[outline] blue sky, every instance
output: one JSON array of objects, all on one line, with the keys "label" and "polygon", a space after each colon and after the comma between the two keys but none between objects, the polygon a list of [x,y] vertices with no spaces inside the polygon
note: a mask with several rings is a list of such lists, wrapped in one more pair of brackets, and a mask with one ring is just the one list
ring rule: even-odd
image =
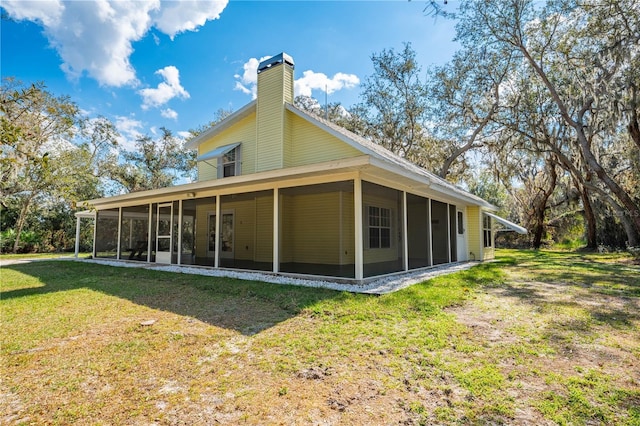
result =
[{"label": "blue sky", "polygon": [[340,102],[347,107],[357,102],[360,91],[359,83],[373,72],[370,56],[385,49],[401,50],[403,42],[411,42],[425,74],[429,66],[444,64],[458,47],[452,40],[455,34],[452,22],[424,15],[425,1],[182,1],[93,1],[73,0],[25,1],[3,0],[2,7],[10,19],[1,22],[1,77],[13,76],[25,82],[44,81],[50,91],[58,95],[68,95],[90,116],[102,115],[112,120],[122,134],[122,143],[129,147],[138,134],[154,134],[162,125],[179,134],[209,122],[219,108],[236,110],[252,100],[256,66],[259,60],[284,51],[293,57],[295,62],[296,94],[310,94],[324,103],[324,88],[329,86],[329,102]]}]

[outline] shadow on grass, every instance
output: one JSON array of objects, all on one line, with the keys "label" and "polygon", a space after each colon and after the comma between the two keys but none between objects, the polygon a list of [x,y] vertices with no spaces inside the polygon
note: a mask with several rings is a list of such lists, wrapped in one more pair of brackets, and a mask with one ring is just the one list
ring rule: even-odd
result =
[{"label": "shadow on grass", "polygon": [[2,267],[38,279],[43,286],[22,288],[0,292],[0,300],[5,300],[80,289],[88,289],[128,300],[139,305],[197,319],[211,325],[234,330],[246,335],[252,335],[297,315],[301,310],[323,300],[343,298],[342,293],[325,289],[299,287],[225,278],[163,272],[139,268],[125,268],[70,261],[43,261]]}]

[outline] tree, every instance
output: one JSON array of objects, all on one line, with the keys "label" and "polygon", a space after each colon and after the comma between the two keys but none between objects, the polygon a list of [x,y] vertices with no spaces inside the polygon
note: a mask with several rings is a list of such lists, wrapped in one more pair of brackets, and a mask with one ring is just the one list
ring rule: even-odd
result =
[{"label": "tree", "polygon": [[196,137],[201,134],[208,130],[232,114],[233,114],[233,110],[220,108],[214,113],[214,119],[208,123],[204,125],[202,125],[197,128],[189,130],[191,136],[189,139]]},{"label": "tree", "polygon": [[159,138],[155,140],[148,136],[142,136],[136,140],[136,151],[123,151],[122,156],[125,162],[113,165],[110,174],[111,178],[117,182],[128,192],[132,192],[167,187],[172,185],[181,177],[191,177],[195,166],[195,152],[184,150],[184,143],[173,135],[171,131],[165,128],[161,128],[162,134]]},{"label": "tree", "polygon": [[371,56],[374,68],[374,74],[366,78],[362,85],[361,104],[356,107],[357,115],[364,121],[363,136],[406,158],[410,159],[423,144],[426,137],[425,125],[427,106],[426,87],[420,76],[421,69],[416,60],[416,54],[407,42],[400,53],[390,49]]},{"label": "tree", "polygon": [[[622,165],[609,162],[615,136],[621,128],[626,128],[630,139],[634,141],[638,114],[636,90],[638,86],[638,55],[640,2],[636,0],[606,0],[599,2],[556,1],[541,5],[531,0],[479,0],[462,3],[458,17],[458,38],[466,49],[495,52],[506,61],[511,58],[521,65],[517,72],[544,88],[544,103],[551,102],[554,108],[553,115],[567,127],[565,143],[571,144],[568,149],[559,149],[555,159],[572,174],[577,186],[581,188],[586,213],[589,209],[589,198],[597,193],[614,208],[618,204],[625,212],[625,217],[620,219],[626,224],[628,244],[635,245],[639,244],[640,226],[640,207],[634,199],[635,188],[626,183],[637,179],[637,172],[628,172],[633,156],[622,157]],[[539,135],[532,135],[539,141]]]},{"label": "tree", "polygon": [[19,212],[16,219],[13,251],[17,252],[25,223],[34,202],[56,188],[65,191],[64,182],[68,182],[69,171],[56,160],[72,147],[69,141],[73,138],[78,115],[78,107],[67,97],[56,97],[46,91],[43,83],[38,83],[27,86],[13,79],[5,79],[0,92],[0,121],[2,132],[2,148],[0,154],[0,195],[3,205],[15,204]]},{"label": "tree", "polygon": [[[433,124],[432,134],[436,142],[433,144],[441,149],[438,172],[440,177],[445,178],[452,172],[452,168],[457,162],[459,167],[465,169],[464,156],[467,152],[481,148],[487,139],[492,139],[497,131],[493,118],[501,107],[501,87],[504,81],[513,71],[511,56],[485,50],[479,51],[467,48],[456,52],[452,60],[443,66],[437,67],[431,72],[427,83],[429,103],[429,117]],[[428,151],[434,151],[431,146]]]}]

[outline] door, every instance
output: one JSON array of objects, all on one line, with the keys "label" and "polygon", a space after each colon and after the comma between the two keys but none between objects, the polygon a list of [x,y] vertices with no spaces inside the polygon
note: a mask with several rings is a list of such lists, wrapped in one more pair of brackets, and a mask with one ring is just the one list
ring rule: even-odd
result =
[{"label": "door", "polygon": [[457,261],[464,261],[468,260],[467,239],[466,220],[465,209],[458,207],[457,210],[456,220],[457,256]]},{"label": "door", "polygon": [[157,208],[157,218],[156,241],[156,263],[171,264],[171,250],[173,242],[172,239],[172,232],[173,226],[172,222],[173,216],[173,203],[168,203],[166,204],[159,204]]},{"label": "door", "polygon": [[[234,256],[234,211],[224,211],[222,214],[222,220],[220,224],[220,248],[221,246],[220,258],[225,259],[232,259]],[[209,220],[208,233],[209,237],[208,248],[208,256],[215,256],[215,252],[217,245],[217,241],[215,231],[216,217],[215,213],[209,213]]]}]

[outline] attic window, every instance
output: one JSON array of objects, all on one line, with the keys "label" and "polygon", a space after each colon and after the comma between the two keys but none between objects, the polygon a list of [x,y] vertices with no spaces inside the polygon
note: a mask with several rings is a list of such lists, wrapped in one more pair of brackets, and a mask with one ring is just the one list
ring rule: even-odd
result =
[{"label": "attic window", "polygon": [[219,178],[223,178],[228,177],[239,175],[239,146],[219,157],[218,163],[218,170]]},{"label": "attic window", "polygon": [[210,161],[215,160],[218,162],[215,166],[217,170],[217,177],[221,178],[240,175],[240,166],[241,162],[240,151],[241,142],[231,144],[219,147],[198,157],[197,156],[197,161],[202,161],[214,166]]}]

